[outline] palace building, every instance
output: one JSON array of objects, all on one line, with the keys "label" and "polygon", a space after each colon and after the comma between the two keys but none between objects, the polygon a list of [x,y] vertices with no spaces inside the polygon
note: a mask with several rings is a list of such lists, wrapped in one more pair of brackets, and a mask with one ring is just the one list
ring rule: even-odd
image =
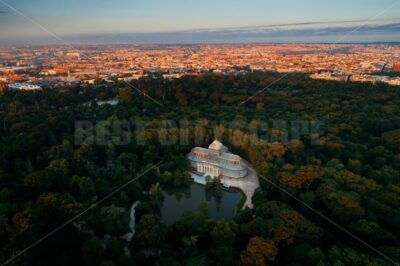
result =
[{"label": "palace building", "polygon": [[242,159],[240,156],[230,153],[228,149],[222,143],[217,140],[215,140],[208,148],[196,147],[192,149],[192,150],[188,155],[192,169],[197,172],[204,175],[204,176],[209,175],[212,177],[216,177],[223,176],[234,178],[241,178],[247,176],[247,168],[243,164]]}]

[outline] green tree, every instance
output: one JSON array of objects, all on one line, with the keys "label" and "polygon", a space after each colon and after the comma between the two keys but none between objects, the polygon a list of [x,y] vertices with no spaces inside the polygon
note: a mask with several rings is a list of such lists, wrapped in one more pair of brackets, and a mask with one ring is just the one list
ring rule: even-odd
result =
[{"label": "green tree", "polygon": [[90,200],[94,195],[95,190],[95,186],[92,180],[88,177],[83,177],[75,175],[71,178],[70,184],[72,191],[76,192],[78,197],[83,200]]},{"label": "green tree", "polygon": [[103,226],[105,233],[106,233],[119,236],[125,233],[130,229],[128,229],[129,221],[129,214],[125,208],[119,207],[112,205],[110,206],[102,207],[100,211],[100,215],[101,223]]},{"label": "green tree", "polygon": [[154,215],[147,214],[142,216],[136,228],[136,232],[134,237],[136,245],[140,246],[142,248],[153,250],[164,246],[165,242],[166,231],[166,227],[158,216]]},{"label": "green tree", "polygon": [[103,259],[104,251],[100,240],[94,237],[92,238],[87,240],[83,243],[81,253],[82,262],[86,265],[99,265]]},{"label": "green tree", "polygon": [[49,165],[46,169],[46,171],[50,179],[50,181],[53,185],[53,187],[54,187],[61,190],[66,188],[68,184],[68,175],[70,170],[69,168],[69,164],[66,160],[62,159],[60,160],[55,160],[51,161]]},{"label": "green tree", "polygon": [[231,221],[219,220],[211,231],[211,235],[215,244],[218,245],[223,245],[228,246],[232,244],[235,238],[237,229],[237,225],[233,222]]}]

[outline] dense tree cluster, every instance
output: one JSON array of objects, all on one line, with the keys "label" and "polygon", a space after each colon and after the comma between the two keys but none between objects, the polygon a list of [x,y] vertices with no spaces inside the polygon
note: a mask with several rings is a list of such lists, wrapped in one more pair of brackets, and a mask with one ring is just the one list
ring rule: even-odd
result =
[{"label": "dense tree cluster", "polygon": [[[208,75],[171,80],[159,78],[134,81],[135,90],[124,83],[73,88],[63,92],[48,89],[38,92],[3,92],[0,96],[1,141],[0,192],[0,262],[6,261],[83,211],[89,209],[64,227],[13,260],[10,265],[263,265],[391,265],[391,262],[339,228],[344,228],[392,260],[400,261],[400,144],[400,92],[387,85],[314,81],[295,73],[274,84],[274,88],[262,89],[276,79],[276,74],[252,73],[244,76]],[[260,175],[261,186],[253,197],[254,209],[238,211],[233,220],[210,220],[207,205],[201,203],[197,211],[187,212],[173,225],[165,225],[160,216],[164,186],[182,187],[190,185],[189,164],[185,156],[196,143],[200,124],[202,129],[202,147],[217,137],[233,151],[252,163]],[[76,136],[85,132],[75,131],[75,121],[123,121],[138,119],[149,122],[143,130],[136,125],[129,128],[130,143],[117,145],[111,141],[112,136],[97,128],[96,134],[104,134],[105,143],[86,143],[75,145]],[[317,120],[321,123],[319,131],[292,132],[280,122],[305,121],[312,126]],[[131,240],[127,240],[130,205],[140,200],[136,213],[136,231]],[[165,120],[178,121],[198,121],[183,128],[173,124],[159,128]],[[95,101],[116,98],[120,99],[117,106],[97,105]],[[216,180],[207,186],[218,197],[222,185]],[[188,141],[180,141],[183,135]]]}]

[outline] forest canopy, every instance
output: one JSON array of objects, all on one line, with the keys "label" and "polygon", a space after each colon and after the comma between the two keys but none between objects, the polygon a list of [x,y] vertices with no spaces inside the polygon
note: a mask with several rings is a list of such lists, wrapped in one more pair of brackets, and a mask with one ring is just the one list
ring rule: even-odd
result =
[{"label": "forest canopy", "polygon": [[[1,140],[0,191],[0,263],[16,256],[9,265],[278,265],[393,265],[393,261],[400,262],[400,92],[397,88],[382,84],[343,83],[311,80],[301,74],[292,74],[263,90],[269,84],[276,79],[276,74],[253,73],[239,76],[207,75],[170,80],[160,78],[134,80],[131,85],[120,82],[98,86],[77,86],[62,92],[52,89],[35,92],[20,92],[2,91],[0,95]],[[202,124],[204,147],[217,137],[234,152],[252,163],[260,175],[261,186],[253,197],[254,209],[239,210],[232,220],[212,220],[205,205],[201,203],[197,210],[184,215],[174,224],[166,225],[161,218],[162,186],[184,187],[190,185],[189,164],[185,156],[196,143],[196,126],[177,127],[182,119]],[[76,143],[76,121],[85,121],[97,126],[100,121],[130,121],[137,118],[147,123],[143,129],[135,125],[124,129],[133,141],[120,145],[112,141],[112,135],[103,136],[104,143]],[[130,205],[140,200],[136,213],[136,231],[130,242],[120,238],[128,232]],[[108,198],[27,251],[20,254],[24,249],[105,197]],[[288,130],[294,121],[306,121],[310,126],[318,122],[318,131],[309,130],[296,135]],[[96,100],[119,99],[118,105],[97,105]],[[159,125],[168,120],[177,122],[161,129]],[[110,193],[127,183],[126,187],[109,197]],[[329,218],[331,222],[311,210],[308,206]],[[239,121],[240,125],[233,123],[225,124],[220,121]],[[162,140],[178,139],[167,145]],[[352,233],[356,238],[341,230],[338,226]],[[188,141],[179,141],[183,134]],[[374,250],[357,239],[372,246]]]}]

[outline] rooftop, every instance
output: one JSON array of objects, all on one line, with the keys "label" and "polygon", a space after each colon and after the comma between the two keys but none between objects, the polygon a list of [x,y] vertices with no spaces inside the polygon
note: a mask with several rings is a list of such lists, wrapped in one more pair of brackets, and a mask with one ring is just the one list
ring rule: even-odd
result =
[{"label": "rooftop", "polygon": [[215,141],[213,142],[209,145],[208,149],[210,149],[214,150],[227,152],[228,151],[227,147],[225,147],[222,143],[217,140],[213,140]]}]

